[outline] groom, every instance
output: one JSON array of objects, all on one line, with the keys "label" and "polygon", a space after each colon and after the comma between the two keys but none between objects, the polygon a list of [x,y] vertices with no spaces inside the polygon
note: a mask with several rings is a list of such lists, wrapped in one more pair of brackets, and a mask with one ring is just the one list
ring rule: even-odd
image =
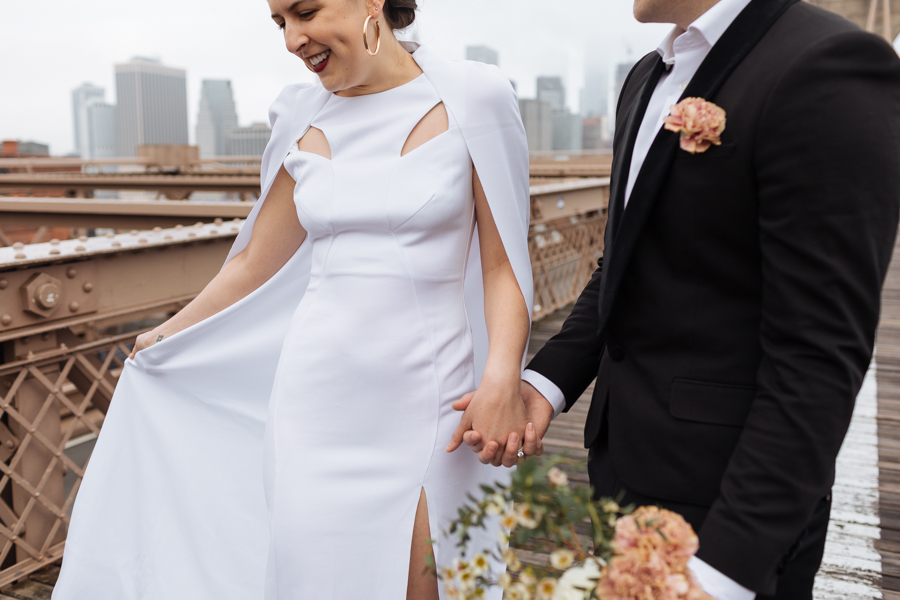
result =
[{"label": "groom", "polygon": [[[658,504],[684,514],[699,533],[700,551],[690,565],[706,591],[719,600],[765,599],[808,600],[822,556],[829,515],[835,461],[872,353],[882,285],[892,252],[900,207],[900,60],[888,44],[830,13],[798,0],[635,0],[634,12],[639,21],[675,23],[675,28],[655,52],[640,60],[626,80],[617,107],[611,194],[604,258],[562,328],[527,367],[522,391],[539,436],[545,432],[551,417],[570,408],[596,376],[596,384],[585,430],[585,446],[590,449],[589,474],[598,496],[624,496],[624,504]],[[725,130],[704,152],[704,134],[715,139],[720,112],[711,106],[699,140],[664,128],[671,107],[684,98],[700,98],[724,110]],[[470,432],[465,439],[485,460],[499,463],[501,450]],[[514,463],[515,447],[501,457]],[[670,118],[671,129],[687,123]]]}]

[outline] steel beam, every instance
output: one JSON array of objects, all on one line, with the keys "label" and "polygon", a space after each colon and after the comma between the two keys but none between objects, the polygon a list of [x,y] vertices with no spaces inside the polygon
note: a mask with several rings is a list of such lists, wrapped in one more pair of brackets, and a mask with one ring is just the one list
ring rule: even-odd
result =
[{"label": "steel beam", "polygon": [[251,212],[254,202],[191,202],[163,200],[153,201],[135,201],[115,200],[0,197],[0,226],[92,228],[141,229],[149,226],[172,227],[179,225],[191,225],[198,221],[211,221],[216,218],[228,219],[245,218]]}]

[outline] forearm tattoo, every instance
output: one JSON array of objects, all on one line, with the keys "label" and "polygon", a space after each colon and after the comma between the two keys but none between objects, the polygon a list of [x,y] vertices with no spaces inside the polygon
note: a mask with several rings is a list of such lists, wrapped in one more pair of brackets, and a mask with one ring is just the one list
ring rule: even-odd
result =
[{"label": "forearm tattoo", "polygon": [[162,334],[161,334],[157,336],[156,342],[159,342],[163,340],[165,336]]}]

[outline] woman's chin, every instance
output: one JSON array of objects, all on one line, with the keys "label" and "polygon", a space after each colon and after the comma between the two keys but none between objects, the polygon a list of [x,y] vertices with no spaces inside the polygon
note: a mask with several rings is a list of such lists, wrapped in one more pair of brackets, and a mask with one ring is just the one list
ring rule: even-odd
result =
[{"label": "woman's chin", "polygon": [[333,78],[327,76],[319,75],[320,82],[325,89],[329,92],[335,94],[346,89],[346,86],[341,84],[341,82],[337,81]]}]

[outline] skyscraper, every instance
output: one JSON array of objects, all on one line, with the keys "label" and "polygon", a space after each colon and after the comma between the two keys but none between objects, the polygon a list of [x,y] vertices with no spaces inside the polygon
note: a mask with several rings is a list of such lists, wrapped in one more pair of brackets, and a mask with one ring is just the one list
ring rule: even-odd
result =
[{"label": "skyscraper", "polygon": [[116,106],[103,102],[92,102],[87,108],[87,127],[89,154],[81,157],[90,159],[103,158],[108,158],[116,156]]},{"label": "skyscraper", "polygon": [[569,151],[581,151],[583,142],[582,116],[570,113],[566,108],[565,110],[552,111],[552,150]]},{"label": "skyscraper", "polygon": [[635,64],[632,62],[627,62],[617,64],[615,82],[614,97],[618,99],[628,75]]},{"label": "skyscraper", "polygon": [[202,85],[200,104],[196,129],[196,138],[201,157],[225,156],[227,152],[227,139],[230,131],[238,126],[238,120],[230,80],[203,80]]},{"label": "skyscraper", "polygon": [[265,123],[254,123],[248,127],[235,127],[228,131],[226,139],[226,150],[225,154],[229,156],[262,156],[271,135],[271,128]]},{"label": "skyscraper", "polygon": [[549,103],[534,99],[519,99],[519,106],[521,115],[526,133],[528,147],[528,151],[548,151],[553,149],[552,111]]},{"label": "skyscraper", "polygon": [[496,50],[484,45],[476,45],[474,46],[467,46],[466,51],[466,59],[494,65],[499,66],[498,54]]},{"label": "skyscraper", "polygon": [[105,98],[105,90],[90,83],[85,83],[72,91],[74,147],[75,153],[86,159],[92,158],[90,150],[90,135],[88,131],[88,107],[95,102],[103,102]]},{"label": "skyscraper", "polygon": [[117,155],[123,157],[136,156],[138,145],[185,145],[189,143],[188,132],[186,72],[181,69],[164,66],[158,60],[136,57],[129,62],[115,66],[118,104],[116,111],[116,141]]},{"label": "skyscraper", "polygon": [[537,79],[537,100],[548,103],[553,111],[558,111],[566,109],[566,98],[565,87],[561,78],[557,76],[539,76]]},{"label": "skyscraper", "polygon": [[589,63],[585,75],[585,84],[581,109],[581,113],[586,117],[608,115],[608,82],[609,78],[606,66],[600,59]]}]

